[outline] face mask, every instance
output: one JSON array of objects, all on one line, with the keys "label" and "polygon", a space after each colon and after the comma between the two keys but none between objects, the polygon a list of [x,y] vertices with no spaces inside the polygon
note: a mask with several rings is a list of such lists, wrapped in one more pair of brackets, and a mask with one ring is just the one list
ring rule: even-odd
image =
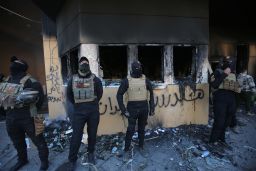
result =
[{"label": "face mask", "polygon": [[133,64],[132,62],[131,70],[132,68],[132,73],[131,71],[132,77],[138,78],[142,76],[142,68],[140,63],[138,62],[134,62]]},{"label": "face mask", "polygon": [[16,75],[20,73],[24,72],[24,68],[23,65],[20,64],[15,62],[12,62],[10,66],[10,72],[12,76]]},{"label": "face mask", "polygon": [[132,73],[135,77],[141,77],[142,75],[142,70],[140,69],[135,69],[137,70],[133,70]]},{"label": "face mask", "polygon": [[85,64],[79,65],[79,70],[78,71],[81,76],[86,76],[90,74],[91,73],[89,64],[83,63]]}]

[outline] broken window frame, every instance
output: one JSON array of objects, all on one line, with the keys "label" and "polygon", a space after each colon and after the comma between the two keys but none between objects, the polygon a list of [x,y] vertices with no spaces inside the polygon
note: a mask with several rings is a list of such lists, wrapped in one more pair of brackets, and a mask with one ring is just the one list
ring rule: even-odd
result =
[{"label": "broken window frame", "polygon": [[[102,78],[104,77],[104,67],[102,70],[102,67],[100,63],[101,62],[100,55],[100,47],[126,47],[126,58],[127,56],[126,63],[127,73],[129,73],[129,65],[128,67],[129,61],[129,44],[98,44],[98,59],[99,69],[98,67],[99,71],[99,75],[101,75],[101,78],[104,86],[119,86],[121,82],[121,80],[125,78],[126,77],[114,79]],[[100,74],[101,71],[103,74]]]},{"label": "broken window frame", "polygon": [[77,71],[76,69],[72,70],[71,65],[71,53],[72,53],[76,52],[77,54],[77,68],[78,69],[78,59],[79,61],[78,53],[79,47],[76,47],[71,49],[63,55],[62,56],[60,60],[62,60],[62,58],[66,56],[67,57],[66,61],[67,59],[67,73],[65,76],[63,73],[63,69],[62,71],[63,66],[62,65],[62,61],[61,64],[61,75],[63,82],[64,85],[66,85],[71,76],[78,73],[78,70]]},{"label": "broken window frame", "polygon": [[[173,67],[172,71],[173,83],[175,84],[179,83],[179,82],[187,79],[191,79],[195,84],[197,80],[197,67],[199,64],[197,59],[198,57],[198,47],[197,45],[189,44],[173,44],[172,47],[173,45],[172,54],[172,69]],[[174,69],[175,71],[174,64],[174,48],[176,47],[182,47],[186,48],[187,47],[191,47],[192,49],[192,58],[191,69],[190,74],[186,76],[182,79],[177,79],[176,75],[175,77]]]},{"label": "broken window frame", "polygon": [[[160,75],[161,78],[158,80],[150,80],[154,85],[158,85],[159,86],[165,83],[165,68],[164,64],[165,60],[165,44],[137,44],[137,58],[139,61],[139,47],[160,47],[161,49],[161,69],[160,73],[161,77]],[[145,76],[149,77],[148,75]]]}]

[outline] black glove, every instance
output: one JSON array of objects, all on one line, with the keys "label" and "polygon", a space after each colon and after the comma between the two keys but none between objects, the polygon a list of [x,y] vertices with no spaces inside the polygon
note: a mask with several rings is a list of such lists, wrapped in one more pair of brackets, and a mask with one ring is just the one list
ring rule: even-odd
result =
[{"label": "black glove", "polygon": [[129,112],[127,111],[126,111],[122,114],[126,117],[129,118],[130,116]]},{"label": "black glove", "polygon": [[155,111],[154,110],[150,110],[149,114],[150,116],[154,116],[155,115]]}]

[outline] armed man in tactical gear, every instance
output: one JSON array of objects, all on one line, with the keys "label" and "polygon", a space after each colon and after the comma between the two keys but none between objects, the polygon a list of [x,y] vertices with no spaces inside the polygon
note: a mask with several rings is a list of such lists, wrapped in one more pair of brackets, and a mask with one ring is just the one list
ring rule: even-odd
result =
[{"label": "armed man in tactical gear", "polygon": [[41,84],[34,79],[28,74],[26,73],[28,66],[26,62],[17,58],[16,56],[11,58],[10,72],[10,76],[5,79],[0,85],[0,104],[6,111],[6,126],[8,134],[14,145],[17,151],[18,161],[15,165],[11,167],[10,171],[15,171],[22,167],[28,163],[27,150],[25,139],[26,135],[31,138],[32,142],[36,145],[38,150],[41,163],[40,170],[48,170],[48,148],[42,133],[42,128],[39,132],[37,129],[37,125],[35,125],[35,118],[37,118],[37,111],[41,106],[43,102],[43,90]]},{"label": "armed man in tactical gear", "polygon": [[[142,73],[142,67],[140,61],[136,61],[132,63],[131,68],[132,69],[130,75],[127,76],[127,78],[123,79],[117,93],[117,100],[122,114],[128,118],[128,124],[125,141],[124,157],[124,161],[129,160],[129,150],[131,143],[132,137],[135,131],[136,122],[138,122],[138,130],[139,146],[139,150],[140,154],[144,157],[148,157],[148,154],[144,147],[144,143],[145,127],[147,123],[148,113],[150,116],[154,115],[155,106],[154,105],[154,98],[152,86],[150,80],[145,77]],[[126,108],[123,102],[123,95],[127,92],[128,103]]]},{"label": "armed man in tactical gear", "polygon": [[85,57],[81,57],[79,61],[79,65],[78,74],[73,75],[71,79],[69,80],[67,88],[67,97],[70,102],[74,105],[74,110],[72,123],[73,131],[70,146],[68,168],[68,170],[74,170],[76,164],[77,156],[81,143],[84,127],[87,122],[88,144],[88,162],[95,165],[94,149],[95,151],[96,138],[98,126],[100,118],[99,109],[99,102],[101,98],[103,93],[103,89],[102,85],[101,80],[97,77],[91,72],[88,59]]},{"label": "armed man in tactical gear", "polygon": [[210,84],[215,90],[213,94],[213,103],[214,121],[212,130],[209,143],[213,143],[218,142],[225,143],[225,131],[227,127],[231,125],[232,119],[234,119],[236,110],[236,93],[240,93],[240,89],[236,76],[232,71],[232,61],[228,58],[224,58],[223,62],[221,64],[220,68],[216,69],[214,73],[211,75],[211,79]]}]

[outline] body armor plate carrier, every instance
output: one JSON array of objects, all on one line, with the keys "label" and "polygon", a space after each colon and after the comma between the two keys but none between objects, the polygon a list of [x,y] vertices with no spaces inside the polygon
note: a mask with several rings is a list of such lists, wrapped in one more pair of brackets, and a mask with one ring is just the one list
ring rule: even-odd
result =
[{"label": "body armor plate carrier", "polygon": [[20,80],[20,84],[9,83],[7,82],[9,78],[7,78],[4,82],[0,83],[0,106],[4,107],[5,110],[9,108],[13,109],[15,106],[15,108],[19,108],[23,107],[23,104],[17,104],[17,100],[16,99],[18,96],[23,90],[24,85],[27,80],[30,79],[31,79],[31,77],[30,75],[26,75]]},{"label": "body armor plate carrier", "polygon": [[94,80],[95,76],[93,73],[90,78],[80,78],[77,74],[73,76],[72,85],[73,92],[74,96],[75,103],[81,103],[94,101],[96,98],[96,96],[94,94]]},{"label": "body armor plate carrier", "polygon": [[220,89],[230,90],[235,92],[240,93],[241,90],[240,89],[238,81],[236,81],[236,75],[232,73],[230,73],[223,81],[220,85],[219,88]]},{"label": "body armor plate carrier", "polygon": [[148,94],[146,86],[146,80],[145,75],[141,75],[143,76],[139,78],[133,78],[130,76],[127,77],[129,85],[128,92],[127,90],[128,101],[141,101],[148,100]]}]

